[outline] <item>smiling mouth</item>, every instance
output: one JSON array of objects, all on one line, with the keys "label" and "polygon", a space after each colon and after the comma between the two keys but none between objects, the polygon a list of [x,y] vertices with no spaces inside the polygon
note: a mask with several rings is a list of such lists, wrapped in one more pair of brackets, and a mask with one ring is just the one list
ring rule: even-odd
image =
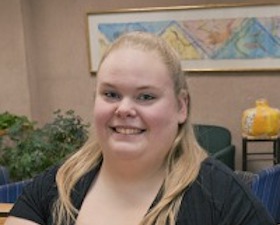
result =
[{"label": "smiling mouth", "polygon": [[116,127],[112,127],[112,130],[117,133],[127,135],[134,135],[143,133],[146,130],[142,129],[134,128]]}]

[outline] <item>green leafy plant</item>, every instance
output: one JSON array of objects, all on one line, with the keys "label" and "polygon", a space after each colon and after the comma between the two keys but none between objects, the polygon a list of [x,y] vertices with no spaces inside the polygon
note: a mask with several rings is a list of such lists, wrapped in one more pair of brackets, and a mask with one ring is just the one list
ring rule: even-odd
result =
[{"label": "green leafy plant", "polygon": [[0,164],[7,167],[13,180],[19,180],[31,178],[44,170],[50,166],[58,163],[67,156],[75,151],[82,146],[88,137],[88,130],[89,124],[84,123],[81,117],[75,115],[74,111],[70,110],[63,114],[59,109],[54,114],[53,120],[42,127],[34,129],[25,133],[23,136],[18,129],[11,132],[6,132],[10,140],[9,145],[2,145],[2,157],[0,160]]},{"label": "green leafy plant", "polygon": [[10,132],[11,131],[27,129],[32,129],[34,125],[34,122],[30,121],[26,116],[20,116],[7,112],[5,112],[0,114],[0,125],[1,135],[4,135],[6,132],[8,128]]},{"label": "green leafy plant", "polygon": [[0,114],[0,159],[2,159],[3,151],[3,149],[7,147],[12,145],[19,140],[25,138],[28,133],[32,132],[36,123],[30,120],[25,116],[22,116],[16,115],[6,111],[6,112]]}]

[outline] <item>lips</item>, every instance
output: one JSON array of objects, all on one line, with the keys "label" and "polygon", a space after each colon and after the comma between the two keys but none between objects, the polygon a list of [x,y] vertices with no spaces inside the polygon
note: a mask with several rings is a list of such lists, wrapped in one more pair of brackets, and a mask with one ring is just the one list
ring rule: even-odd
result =
[{"label": "lips", "polygon": [[112,127],[112,130],[117,133],[127,135],[135,135],[143,133],[146,130],[137,128],[123,127]]}]

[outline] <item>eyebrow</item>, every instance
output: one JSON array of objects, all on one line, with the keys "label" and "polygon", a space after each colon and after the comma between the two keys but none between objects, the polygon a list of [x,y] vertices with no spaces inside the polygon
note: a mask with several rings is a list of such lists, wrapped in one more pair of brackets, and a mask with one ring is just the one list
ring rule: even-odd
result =
[{"label": "eyebrow", "polygon": [[[156,90],[160,89],[157,87],[146,85],[142,85],[144,86],[137,87],[137,90],[141,90],[152,89]],[[117,88],[115,85],[107,82],[103,82],[105,83],[100,83],[101,88],[102,87]]]},{"label": "eyebrow", "polygon": [[102,82],[104,83],[100,83],[100,86],[105,86],[106,88],[106,86],[114,88],[115,86],[113,84],[106,82]]}]

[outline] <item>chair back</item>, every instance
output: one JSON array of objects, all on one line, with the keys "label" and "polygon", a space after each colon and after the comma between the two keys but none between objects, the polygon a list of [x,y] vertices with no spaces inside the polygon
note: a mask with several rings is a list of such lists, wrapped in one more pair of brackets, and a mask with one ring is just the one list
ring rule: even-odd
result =
[{"label": "chair back", "polygon": [[275,220],[276,223],[280,223],[280,164],[264,169],[258,173],[258,176],[252,182],[252,190],[255,195],[261,200],[272,216]]},{"label": "chair back", "polygon": [[9,173],[6,167],[2,166],[0,166],[0,185],[3,185],[9,183]]},{"label": "chair back", "polygon": [[0,203],[14,203],[22,192],[24,187],[30,182],[32,181],[30,180],[22,180],[24,181],[20,181],[7,184],[3,185],[0,186]]},{"label": "chair back", "polygon": [[231,142],[231,134],[230,132],[227,128],[219,126],[213,125],[198,124],[194,124],[193,127],[196,138],[201,147],[205,149],[211,156],[219,160],[233,170],[235,169],[235,147]]},{"label": "chair back", "polygon": [[198,142],[201,146],[211,154],[213,154],[222,149],[230,145],[231,145],[231,134],[229,130],[227,128],[219,126],[211,125],[198,124],[194,124],[193,126],[194,128],[194,132]]}]

